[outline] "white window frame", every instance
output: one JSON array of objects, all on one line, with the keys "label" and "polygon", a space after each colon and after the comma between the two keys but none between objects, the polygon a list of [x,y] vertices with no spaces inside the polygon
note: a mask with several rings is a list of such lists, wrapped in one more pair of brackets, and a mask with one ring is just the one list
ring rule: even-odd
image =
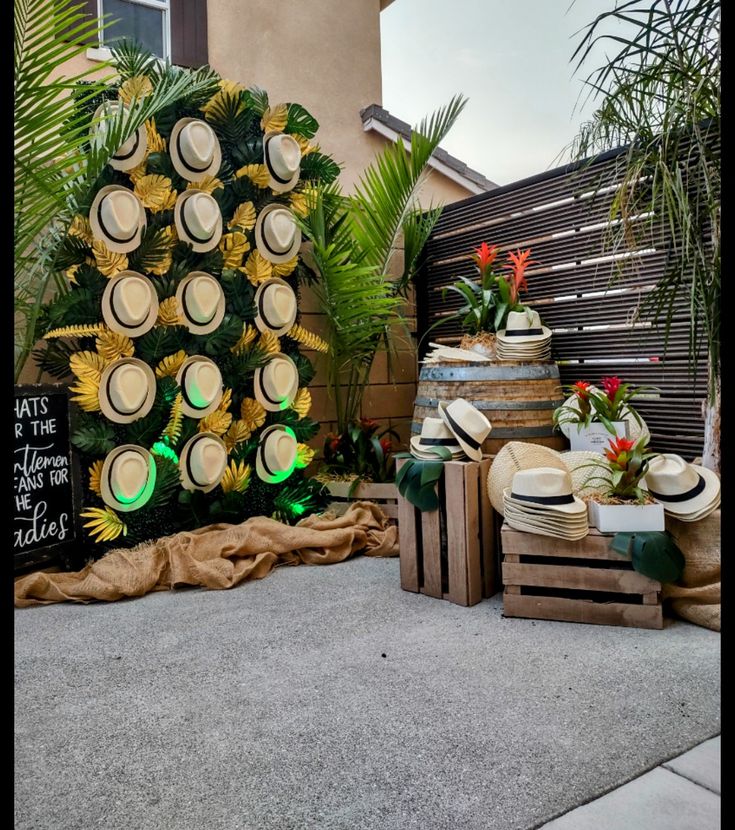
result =
[{"label": "white window frame", "polygon": [[[163,12],[163,34],[162,41],[164,54],[157,57],[162,61],[170,61],[171,55],[171,45],[170,0],[125,0],[132,4],[149,7]],[[103,30],[100,28],[98,32],[98,46],[87,48],[86,57],[91,60],[104,61],[111,59],[112,53],[109,47],[102,45]],[[98,22],[102,20],[104,0],[97,0],[97,14]]]}]

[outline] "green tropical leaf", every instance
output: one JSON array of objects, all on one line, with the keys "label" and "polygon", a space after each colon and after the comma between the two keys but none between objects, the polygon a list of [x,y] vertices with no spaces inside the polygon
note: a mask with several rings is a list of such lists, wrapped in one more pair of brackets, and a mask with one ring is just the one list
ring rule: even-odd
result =
[{"label": "green tropical leaf", "polygon": [[288,133],[295,133],[303,136],[308,139],[313,137],[317,132],[319,125],[315,118],[302,106],[298,104],[292,103],[288,105],[288,118],[285,130]]},{"label": "green tropical leaf", "polygon": [[685,564],[685,557],[670,535],[665,532],[646,532],[633,534],[631,555],[633,566],[636,571],[652,579],[666,583],[677,582],[681,577]]},{"label": "green tropical leaf", "polygon": [[324,185],[328,185],[334,182],[340,174],[341,167],[329,157],[319,152],[312,152],[301,159],[301,178],[306,181],[318,182]]},{"label": "green tropical leaf", "polygon": [[71,434],[71,443],[83,452],[92,455],[103,456],[112,450],[115,446],[115,431],[111,424],[104,419],[96,418],[84,419],[84,422]]}]

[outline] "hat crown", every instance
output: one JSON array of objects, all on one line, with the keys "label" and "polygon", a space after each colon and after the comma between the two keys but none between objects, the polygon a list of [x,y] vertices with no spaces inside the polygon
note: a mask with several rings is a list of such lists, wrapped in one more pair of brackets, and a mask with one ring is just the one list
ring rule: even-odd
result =
[{"label": "hat crown", "polygon": [[508,314],[506,326],[506,331],[518,331],[541,327],[540,317],[537,311],[531,309],[530,314],[527,311],[519,312],[512,311]]},{"label": "hat crown", "polygon": [[140,222],[141,206],[136,196],[129,190],[122,188],[105,194],[100,204],[100,213],[105,226],[114,235],[129,235],[135,232]]},{"label": "hat crown", "polygon": [[151,296],[148,284],[138,276],[128,276],[120,280],[114,295],[113,303],[115,311],[124,324],[130,326],[140,325],[146,319],[151,307]]},{"label": "hat crown", "polygon": [[202,166],[212,162],[215,153],[216,137],[211,127],[202,120],[197,119],[186,124],[181,130],[179,137],[179,142],[182,155],[186,161]]},{"label": "hat crown", "polygon": [[142,454],[133,450],[125,450],[113,459],[110,471],[110,477],[111,489],[115,498],[122,502],[132,502],[142,494],[148,479],[148,464]]},{"label": "hat crown", "polygon": [[267,146],[268,158],[271,165],[278,175],[283,178],[290,178],[298,172],[301,159],[301,150],[297,142],[292,136],[284,134],[278,134],[269,139]]},{"label": "hat crown", "polygon": [[280,327],[288,322],[295,307],[295,296],[292,289],[288,285],[277,283],[272,283],[264,288],[263,295],[263,307],[268,320],[276,324]]},{"label": "hat crown", "polygon": [[209,437],[202,437],[191,447],[189,461],[193,477],[198,485],[206,486],[216,483],[222,476],[227,456],[226,449],[217,441]]},{"label": "hat crown", "polygon": [[517,471],[513,476],[511,489],[513,494],[521,496],[536,497],[547,497],[566,496],[574,494],[571,475],[568,470],[561,470],[549,467],[538,467]]},{"label": "hat crown", "polygon": [[648,487],[655,492],[664,496],[675,495],[688,492],[699,483],[699,475],[696,469],[681,457],[675,454],[661,454],[650,461],[645,480]]},{"label": "hat crown", "polygon": [[271,248],[280,253],[288,251],[294,241],[296,235],[297,229],[290,211],[283,208],[278,208],[268,213],[264,220],[263,227],[263,233],[267,241]]},{"label": "hat crown", "polygon": [[458,398],[450,403],[445,410],[460,427],[466,432],[470,434],[479,441],[483,441],[492,429],[491,425],[487,418],[477,409],[464,399]]},{"label": "hat crown", "polygon": [[295,461],[297,450],[297,443],[294,436],[282,429],[276,429],[265,437],[263,447],[264,458],[269,469],[274,472],[279,472],[290,470]]},{"label": "hat crown", "polygon": [[202,408],[209,406],[215,399],[221,387],[222,381],[219,369],[212,361],[196,361],[187,372],[185,381],[187,398],[194,406]]},{"label": "hat crown", "polygon": [[453,439],[452,433],[441,418],[425,417],[421,426],[421,437],[426,438]]},{"label": "hat crown", "polygon": [[278,399],[283,399],[287,398],[297,376],[297,372],[291,362],[279,357],[275,357],[268,362],[263,371],[263,384],[269,396]]},{"label": "hat crown", "polygon": [[109,380],[109,397],[116,410],[125,414],[131,414],[138,411],[145,401],[148,393],[148,379],[143,368],[135,364],[123,364],[114,370]]},{"label": "hat crown", "polygon": [[204,192],[194,192],[191,196],[187,197],[182,208],[185,214],[187,223],[192,229],[196,236],[210,237],[214,234],[220,214],[219,206],[215,199],[209,194]]},{"label": "hat crown", "polygon": [[222,295],[219,283],[209,275],[200,275],[192,278],[186,288],[184,295],[184,299],[189,316],[198,323],[207,323],[215,313]]},{"label": "hat crown", "polygon": [[[109,119],[115,116],[121,108],[126,109],[122,103],[118,101],[106,101],[98,107],[93,117],[96,118],[101,118],[97,127],[97,131],[101,140],[104,141],[110,128]],[[133,132],[117,149],[113,155],[124,155],[133,150],[137,137],[137,132]]]}]

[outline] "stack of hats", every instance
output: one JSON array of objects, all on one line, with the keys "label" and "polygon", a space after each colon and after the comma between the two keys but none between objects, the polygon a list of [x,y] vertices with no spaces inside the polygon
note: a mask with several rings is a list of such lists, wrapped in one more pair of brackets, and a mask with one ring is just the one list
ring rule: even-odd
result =
[{"label": "stack of hats", "polygon": [[482,445],[492,429],[490,422],[481,412],[464,399],[459,398],[451,402],[440,401],[438,405],[439,418],[428,417],[423,420],[420,436],[413,436],[410,441],[411,453],[416,458],[427,460],[437,460],[437,454],[431,451],[431,447],[444,446],[450,451],[453,460],[460,460],[465,456],[476,461],[482,461]]},{"label": "stack of hats", "polygon": [[551,356],[551,330],[542,324],[538,312],[528,309],[520,312],[509,312],[505,329],[500,330],[497,334],[496,345],[496,351],[498,358],[502,360],[531,361],[550,360]]},{"label": "stack of hats", "polygon": [[685,522],[694,522],[704,518],[716,510],[720,505],[720,481],[716,473],[704,467],[688,463],[676,454],[661,454],[651,460],[645,478],[649,494],[664,505],[665,514]]},{"label": "stack of hats", "polygon": [[589,530],[586,503],[574,496],[571,474],[567,471],[548,466],[517,471],[513,477],[511,487],[504,488],[503,495],[505,521],[509,526],[519,530],[574,541],[585,537]]},{"label": "stack of hats", "polygon": [[465,349],[445,346],[435,343],[430,343],[431,351],[427,353],[422,362],[425,364],[455,362],[490,362],[491,358],[476,351]]}]

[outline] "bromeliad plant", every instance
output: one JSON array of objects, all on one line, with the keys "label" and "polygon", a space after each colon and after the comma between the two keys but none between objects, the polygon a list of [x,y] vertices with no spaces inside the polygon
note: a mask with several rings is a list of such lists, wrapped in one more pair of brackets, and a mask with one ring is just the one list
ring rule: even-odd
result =
[{"label": "bromeliad plant", "polygon": [[608,503],[627,503],[644,504],[652,502],[648,492],[640,486],[641,480],[646,474],[650,461],[658,454],[648,451],[648,435],[635,440],[621,437],[609,440],[609,448],[605,450],[604,456],[605,460],[602,465],[597,461],[580,467],[590,467],[596,471],[597,475],[591,476],[585,481],[585,485],[596,484],[603,485],[601,497],[592,497],[598,501],[602,498]]},{"label": "bromeliad plant", "polygon": [[395,476],[395,459],[392,453],[392,438],[400,439],[395,430],[387,429],[378,432],[379,423],[375,420],[363,418],[351,425],[346,431],[339,435],[330,432],[325,439],[323,454],[326,468],[333,475],[356,475],[355,488],[361,481],[380,482],[393,481]]},{"label": "bromeliad plant", "polygon": [[570,396],[570,400],[555,410],[553,414],[554,425],[558,427],[563,424],[576,424],[579,431],[583,426],[587,427],[593,422],[601,422],[610,434],[617,435],[614,423],[623,421],[629,414],[640,427],[644,427],[642,419],[631,403],[634,398],[660,391],[656,387],[648,386],[635,387],[628,383],[623,383],[618,376],[601,378],[602,391],[583,379],[569,385],[563,386],[564,391]]}]

